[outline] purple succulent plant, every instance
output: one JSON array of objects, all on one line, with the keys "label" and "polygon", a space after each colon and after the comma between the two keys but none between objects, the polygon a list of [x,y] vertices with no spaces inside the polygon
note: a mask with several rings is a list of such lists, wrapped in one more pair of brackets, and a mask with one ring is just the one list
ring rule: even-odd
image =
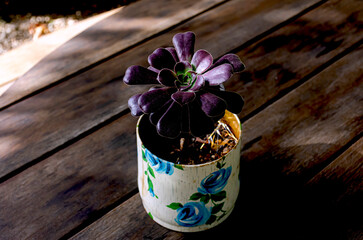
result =
[{"label": "purple succulent plant", "polygon": [[195,136],[201,136],[211,133],[214,129],[214,123],[223,117],[226,109],[234,113],[239,113],[242,109],[244,102],[241,96],[236,93],[224,90],[223,83],[229,79],[233,73],[242,71],[246,68],[237,55],[233,54],[226,54],[213,63],[213,56],[205,50],[199,50],[194,53],[195,34],[193,32],[177,33],[173,38],[173,43],[174,47],[162,48],[158,48],[148,57],[149,67],[147,68],[140,66],[130,66],[126,71],[123,80],[126,84],[131,85],[145,84],[158,85],[153,87],[148,91],[142,94],[138,94],[131,97],[128,102],[129,107],[132,115],[137,116],[144,114],[149,114],[150,122],[155,126],[159,135],[170,138],[176,138],[182,133],[186,133]]}]

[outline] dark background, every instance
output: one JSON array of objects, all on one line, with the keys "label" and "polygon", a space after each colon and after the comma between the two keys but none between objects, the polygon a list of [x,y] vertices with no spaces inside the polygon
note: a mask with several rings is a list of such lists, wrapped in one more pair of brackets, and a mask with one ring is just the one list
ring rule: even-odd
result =
[{"label": "dark background", "polygon": [[76,13],[74,12],[80,11],[83,17],[115,8],[122,6],[134,1],[136,0],[82,0],[84,1],[72,0],[49,1],[41,0],[6,0],[0,2],[0,16],[3,20],[7,22],[11,21],[14,17],[14,15],[26,15],[29,13],[32,15],[71,15]]}]

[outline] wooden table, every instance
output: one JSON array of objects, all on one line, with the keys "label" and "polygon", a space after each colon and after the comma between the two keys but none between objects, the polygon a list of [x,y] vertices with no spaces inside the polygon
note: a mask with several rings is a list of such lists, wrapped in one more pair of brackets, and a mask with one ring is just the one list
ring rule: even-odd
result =
[{"label": "wooden table", "polygon": [[[113,15],[92,26],[51,53],[18,80],[0,99],[0,239],[217,239],[221,238],[260,239],[363,239],[363,183],[363,138],[363,2],[358,0],[319,1],[315,0],[237,0],[233,1],[213,0],[162,0],[154,1],[140,0],[122,9]],[[247,66],[247,70],[234,76],[226,85],[227,89],[240,93],[247,102],[240,116],[243,123],[243,149],[241,155],[241,189],[234,211],[230,217],[218,227],[202,233],[186,234],[170,231],[153,222],[143,209],[137,188],[137,173],[135,127],[137,119],[131,116],[127,107],[127,99],[134,94],[145,91],[146,87],[128,87],[121,82],[127,67],[134,64],[147,66],[147,55],[160,46],[172,46],[171,39],[176,32],[194,31],[197,35],[196,49],[208,49],[216,59],[228,52],[237,53]]]}]

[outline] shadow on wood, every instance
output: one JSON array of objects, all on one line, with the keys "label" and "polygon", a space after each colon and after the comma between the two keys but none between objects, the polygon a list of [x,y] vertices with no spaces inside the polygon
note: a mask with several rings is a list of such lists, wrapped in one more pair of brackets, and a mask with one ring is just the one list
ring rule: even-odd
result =
[{"label": "shadow on wood", "polygon": [[[239,197],[234,210],[230,217],[218,227],[205,232],[189,234],[173,233],[173,235],[182,235],[186,239],[222,239],[227,237],[245,239],[353,239],[362,226],[359,210],[363,200],[362,196],[341,201],[340,197],[350,186],[341,179],[337,180],[323,179],[312,184],[306,185],[306,179],[314,175],[298,176],[283,173],[283,168],[290,160],[273,154],[277,152],[291,151],[291,149],[279,149],[258,157],[248,164],[241,159],[241,187]],[[306,149],[299,151],[308,151],[312,149],[329,148],[333,146],[320,146],[325,144],[315,144],[297,147]],[[363,155],[356,153],[359,159],[363,159]],[[354,229],[348,228],[354,225]],[[315,171],[319,171],[318,166]]]}]

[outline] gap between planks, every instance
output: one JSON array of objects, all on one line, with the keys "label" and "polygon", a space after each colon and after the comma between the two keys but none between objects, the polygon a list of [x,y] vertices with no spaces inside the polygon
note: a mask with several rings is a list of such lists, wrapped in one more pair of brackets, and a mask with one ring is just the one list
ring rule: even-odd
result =
[{"label": "gap between planks", "polygon": [[[363,132],[360,132],[359,134],[350,140],[347,144],[342,147],[331,156],[327,160],[325,164],[321,168],[321,170],[317,170],[319,171],[305,183],[308,185],[315,181],[315,179],[319,176],[323,175],[326,170],[327,169],[338,159],[347,154],[351,152],[351,148],[356,149],[355,145],[361,145],[361,144],[363,140]],[[363,152],[361,152],[362,154],[361,160],[363,160]]]},{"label": "gap between planks", "polygon": [[138,194],[138,188],[134,188],[136,189],[133,189],[122,197],[110,205],[98,211],[97,210],[97,214],[94,214],[92,218],[89,218],[63,236],[58,239],[60,240],[65,240],[70,238],[78,233],[84,229],[88,226],[100,219],[108,213],[119,206],[120,205],[133,197]]},{"label": "gap between planks", "polygon": [[241,118],[241,122],[244,122],[258,114],[258,113],[262,111],[272,104],[285,96],[318,74],[336,62],[356,49],[363,44],[363,39],[362,39],[357,42],[332,58],[325,63],[320,66],[304,77],[299,81],[298,81],[289,87],[285,88],[274,97],[267,101],[259,107],[252,111],[252,112]]},{"label": "gap between planks", "polygon": [[75,137],[64,143],[49,151],[45,153],[39,157],[33,160],[10,172],[2,177],[0,177],[0,184],[15,176],[29,168],[44,160],[62,150],[68,147],[82,139],[88,136],[102,128],[115,121],[125,115],[130,113],[130,109],[126,109],[109,118],[95,126],[83,132]]}]

